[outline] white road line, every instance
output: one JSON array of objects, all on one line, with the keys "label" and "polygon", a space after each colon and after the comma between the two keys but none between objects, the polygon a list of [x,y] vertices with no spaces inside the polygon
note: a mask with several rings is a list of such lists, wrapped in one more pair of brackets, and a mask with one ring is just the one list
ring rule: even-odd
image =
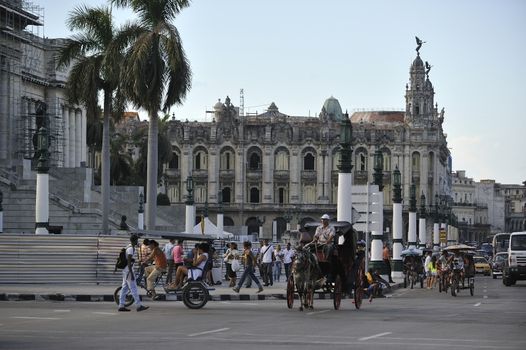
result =
[{"label": "white road line", "polygon": [[38,317],[20,316],[15,316],[10,318],[19,319],[26,319],[43,320],[59,320],[62,318],[48,317]]},{"label": "white road line", "polygon": [[64,313],[71,312],[71,310],[65,309],[58,309],[53,311],[56,313]]},{"label": "white road line", "polygon": [[473,305],[476,307],[477,307],[481,305],[481,302],[479,302]]},{"label": "white road line", "polygon": [[385,333],[381,333],[367,337],[359,338],[358,341],[364,341],[380,337],[387,335],[392,334],[392,332],[383,332]]},{"label": "white road line", "polygon": [[307,315],[311,315],[325,313],[330,311],[332,310],[320,310],[322,311],[317,311],[306,313]]},{"label": "white road line", "polygon": [[114,312],[92,312],[93,314],[104,315],[116,315],[116,313]]},{"label": "white road line", "polygon": [[229,328],[222,328],[214,330],[213,330],[196,333],[194,333],[187,335],[190,337],[192,337],[200,335],[208,334],[212,333],[216,333],[226,331],[231,329]]}]

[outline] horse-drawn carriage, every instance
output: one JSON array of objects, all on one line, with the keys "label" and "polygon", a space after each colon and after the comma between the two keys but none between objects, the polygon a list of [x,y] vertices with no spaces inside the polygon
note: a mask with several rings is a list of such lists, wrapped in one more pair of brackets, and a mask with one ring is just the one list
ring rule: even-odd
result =
[{"label": "horse-drawn carriage", "polygon": [[450,280],[451,294],[453,296],[457,296],[461,289],[469,289],[472,297],[474,294],[474,286],[475,268],[473,259],[475,248],[464,244],[459,244],[445,247],[444,249],[454,254],[450,266],[451,276]]},{"label": "horse-drawn carriage", "polygon": [[313,243],[305,244],[311,240],[319,223],[306,223],[304,233],[307,237],[296,248],[296,253],[291,274],[287,282],[287,305],[289,309],[293,307],[295,295],[298,294],[300,301],[300,309],[313,307],[313,297],[316,290],[332,294],[334,308],[339,310],[343,295],[353,295],[355,308],[359,309],[362,303],[364,292],[365,266],[365,250],[357,246],[356,233],[348,222],[334,222],[330,224],[336,230],[333,244],[329,249],[325,249]]},{"label": "horse-drawn carriage", "polygon": [[401,251],[401,255],[403,259],[404,289],[408,286],[412,289],[419,282],[422,289],[424,286],[425,275],[423,263],[422,259],[423,255],[423,251],[419,249],[412,248]]}]

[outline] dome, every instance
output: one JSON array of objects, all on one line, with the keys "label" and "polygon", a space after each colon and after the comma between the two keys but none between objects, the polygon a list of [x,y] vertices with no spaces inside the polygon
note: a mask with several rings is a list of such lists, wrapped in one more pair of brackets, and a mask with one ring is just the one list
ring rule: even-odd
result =
[{"label": "dome", "polygon": [[223,103],[222,104],[220,98],[217,103],[214,105],[214,109],[217,110],[222,110],[224,106]]},{"label": "dome", "polygon": [[323,109],[325,110],[326,115],[328,115],[330,119],[334,120],[335,121],[340,121],[344,118],[343,117],[342,109],[338,100],[332,96],[326,100],[323,105]]},{"label": "dome", "polygon": [[415,58],[415,59],[412,64],[412,67],[417,68],[417,67],[421,67],[424,68],[424,64],[422,60],[419,55]]}]

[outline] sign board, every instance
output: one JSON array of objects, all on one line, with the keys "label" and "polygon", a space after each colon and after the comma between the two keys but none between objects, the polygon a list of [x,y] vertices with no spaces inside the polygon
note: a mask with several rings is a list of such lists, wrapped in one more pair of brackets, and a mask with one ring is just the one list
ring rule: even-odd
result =
[{"label": "sign board", "polygon": [[[353,216],[352,215],[353,226],[357,231],[366,232],[376,231],[383,232],[383,192],[380,192],[377,185],[364,185],[360,186],[352,186],[352,194]],[[356,211],[359,215],[355,216]]]},{"label": "sign board", "polygon": [[445,230],[441,229],[439,233],[439,242],[442,243],[447,244],[447,232]]}]

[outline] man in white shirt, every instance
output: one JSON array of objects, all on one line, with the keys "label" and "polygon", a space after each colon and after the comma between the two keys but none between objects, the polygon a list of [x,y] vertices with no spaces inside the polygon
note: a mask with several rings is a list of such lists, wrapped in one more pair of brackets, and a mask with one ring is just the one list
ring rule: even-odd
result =
[{"label": "man in white shirt", "polygon": [[135,252],[135,248],[138,243],[138,236],[133,234],[130,238],[131,244],[127,246],[126,251],[127,262],[127,266],[122,270],[122,288],[120,294],[118,311],[122,312],[131,311],[129,309],[124,306],[127,295],[130,291],[137,307],[137,311],[143,311],[149,308],[146,306],[142,305],[137,289],[136,279],[134,275],[133,267]]},{"label": "man in white shirt", "polygon": [[262,247],[260,249],[261,260],[263,276],[262,277],[264,282],[264,286],[273,285],[272,268],[273,263],[274,259],[274,249],[272,245],[269,245],[268,239],[264,239]]},{"label": "man in white shirt", "polygon": [[163,252],[165,255],[168,265],[168,270],[166,278],[166,284],[172,283],[171,282],[174,268],[174,264],[173,249],[175,246],[175,239],[173,238],[168,241],[169,242],[165,244],[163,248]]},{"label": "man in white shirt", "polygon": [[291,244],[287,243],[286,249],[284,249],[284,264],[286,277],[287,281],[290,275],[290,271],[292,264],[292,260],[295,254],[295,251],[291,248]]}]

